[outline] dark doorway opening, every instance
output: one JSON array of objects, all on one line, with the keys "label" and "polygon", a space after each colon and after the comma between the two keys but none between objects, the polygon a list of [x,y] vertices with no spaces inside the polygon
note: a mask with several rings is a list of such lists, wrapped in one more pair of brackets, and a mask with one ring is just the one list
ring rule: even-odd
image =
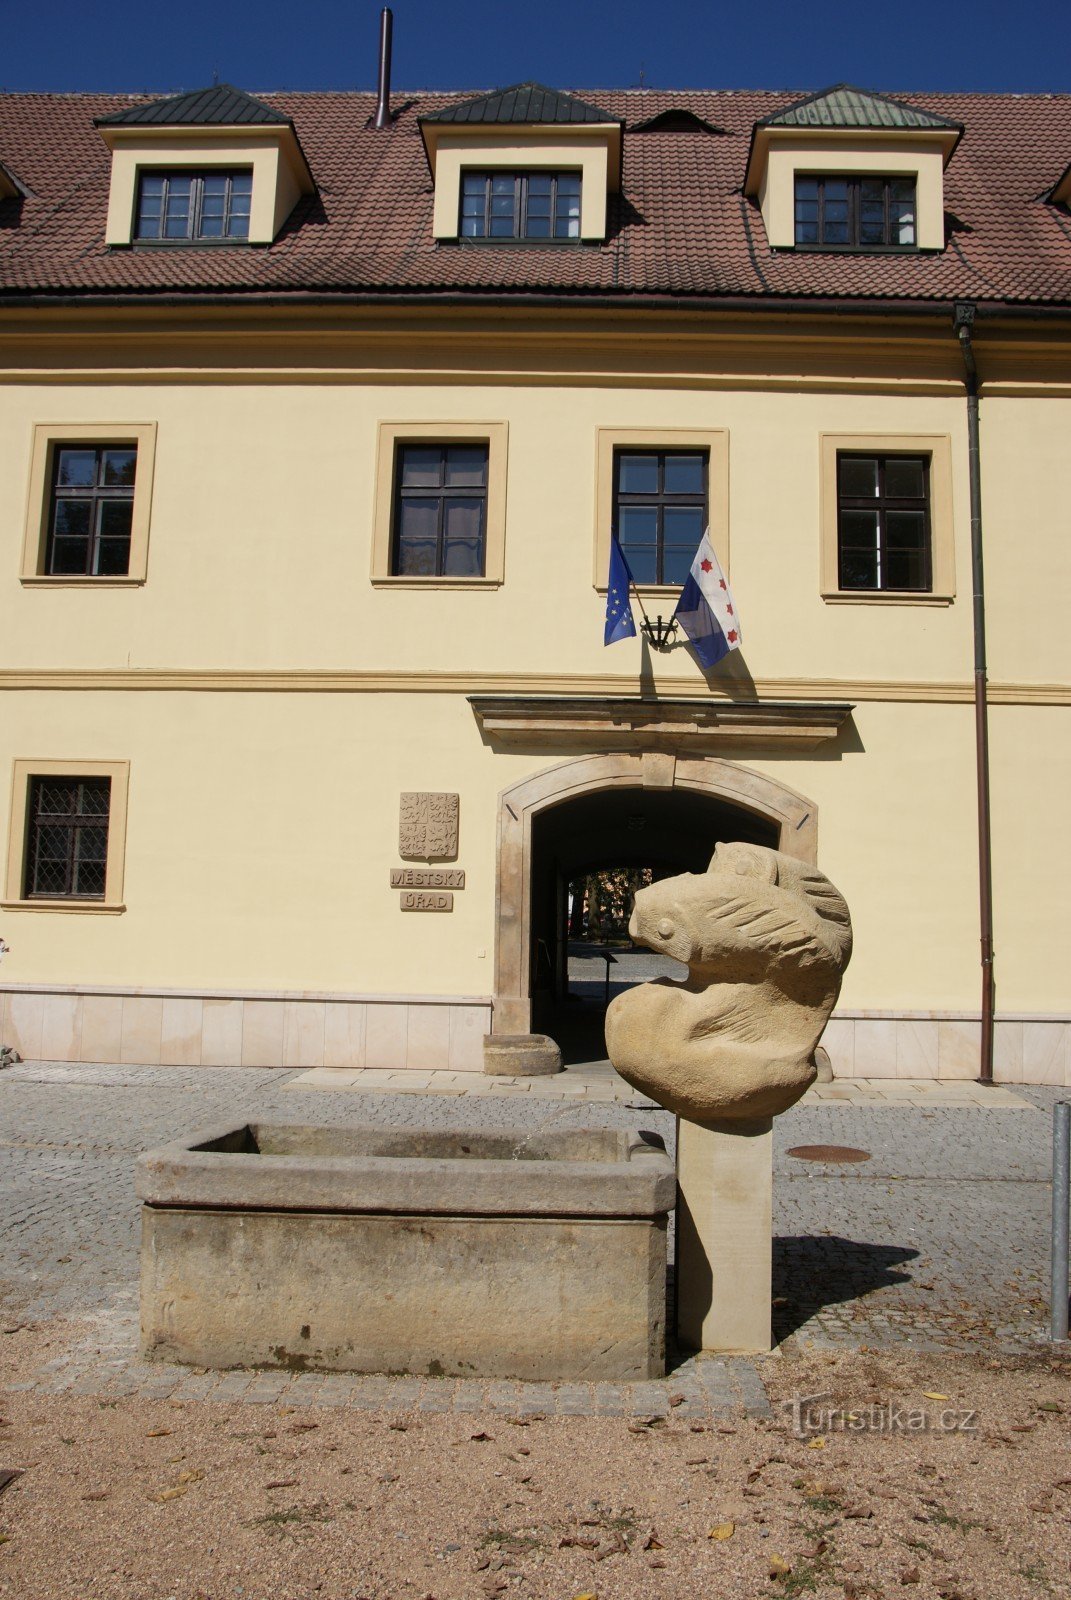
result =
[{"label": "dark doorway opening", "polygon": [[704,872],[718,841],[742,840],[777,848],[779,834],[777,824],[695,790],[616,788],[583,795],[541,812],[533,821],[531,896],[531,966],[532,1028],[557,1040],[566,1063],[605,1059],[604,1021],[607,1002],[625,988],[659,975],[684,976],[685,967],[631,946],[626,929],[630,887],[685,872]]}]

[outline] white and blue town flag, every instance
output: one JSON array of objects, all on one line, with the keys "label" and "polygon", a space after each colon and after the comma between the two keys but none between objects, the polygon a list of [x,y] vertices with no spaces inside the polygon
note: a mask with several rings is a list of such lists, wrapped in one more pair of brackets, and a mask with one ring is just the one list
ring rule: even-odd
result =
[{"label": "white and blue town flag", "polygon": [[630,568],[616,537],[611,537],[604,637],[604,646],[626,637],[635,636],[637,631],[631,609],[630,590],[633,580]]},{"label": "white and blue town flag", "polygon": [[741,633],[732,596],[706,530],[703,535],[673,615],[690,639],[694,651],[704,669],[712,667],[730,652],[740,647]]}]

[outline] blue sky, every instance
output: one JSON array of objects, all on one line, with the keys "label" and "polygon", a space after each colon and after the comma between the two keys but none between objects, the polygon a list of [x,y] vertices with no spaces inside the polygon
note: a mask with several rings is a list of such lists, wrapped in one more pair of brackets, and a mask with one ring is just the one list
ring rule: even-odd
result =
[{"label": "blue sky", "polygon": [[[484,88],[530,78],[565,87],[621,86],[816,89],[841,80],[883,90],[1071,91],[1071,61],[1066,46],[1067,7],[1052,0],[1020,0],[1013,6],[980,0],[901,0],[887,10],[850,0],[704,4],[694,0],[588,0],[498,0],[396,0],[394,83],[401,88]],[[146,5],[144,0],[37,0],[0,0],[0,89],[172,91],[200,87],[218,77],[251,91],[279,88],[370,88],[374,84],[379,6],[366,0],[183,0],[177,5]]]}]

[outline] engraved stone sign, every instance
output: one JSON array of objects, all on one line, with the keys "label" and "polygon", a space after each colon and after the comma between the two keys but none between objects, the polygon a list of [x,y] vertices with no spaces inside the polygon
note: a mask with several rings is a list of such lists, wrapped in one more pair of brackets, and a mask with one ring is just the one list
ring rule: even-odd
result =
[{"label": "engraved stone sign", "polygon": [[401,911],[448,912],[453,910],[453,893],[448,891],[417,891],[403,890],[400,896]]},{"label": "engraved stone sign", "polygon": [[459,795],[455,793],[402,792],[400,802],[399,852],[404,860],[447,860],[456,858],[458,847]]},{"label": "engraved stone sign", "polygon": [[465,885],[465,871],[461,869],[445,868],[440,869],[399,868],[390,870],[390,884],[392,888],[433,889],[463,889]]}]

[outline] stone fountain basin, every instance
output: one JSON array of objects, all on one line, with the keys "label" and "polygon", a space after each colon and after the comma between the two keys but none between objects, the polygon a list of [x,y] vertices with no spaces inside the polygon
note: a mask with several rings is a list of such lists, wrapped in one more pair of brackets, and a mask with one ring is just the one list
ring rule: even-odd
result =
[{"label": "stone fountain basin", "polygon": [[142,1203],[141,1337],[146,1356],[215,1368],[254,1366],[527,1379],[639,1379],[664,1374],[667,1218],[677,1194],[673,1164],[657,1136],[610,1130],[430,1132],[257,1123],[221,1126],[148,1152],[137,1161],[137,1194]]}]

